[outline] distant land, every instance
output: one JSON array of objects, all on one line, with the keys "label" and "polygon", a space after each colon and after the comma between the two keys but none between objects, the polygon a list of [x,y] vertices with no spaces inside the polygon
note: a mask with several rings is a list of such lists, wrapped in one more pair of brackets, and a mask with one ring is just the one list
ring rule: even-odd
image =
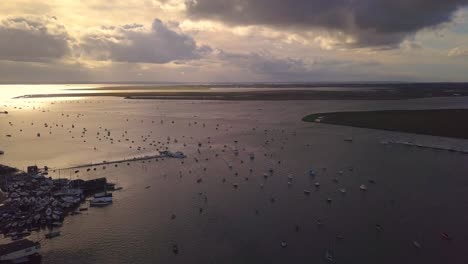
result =
[{"label": "distant land", "polygon": [[[183,85],[158,85],[106,86],[94,88],[75,88],[65,89],[73,93],[32,94],[22,96],[18,98],[64,97],[83,97],[106,96],[123,97],[127,99],[201,100],[395,100],[434,97],[468,96],[468,83],[327,83],[301,84],[278,83],[274,84],[235,84],[215,85],[211,84]],[[235,88],[250,88],[250,91]],[[223,92],[222,88],[230,88]]]},{"label": "distant land", "polygon": [[374,111],[340,112],[318,113],[309,115],[303,118],[303,121],[356,127],[365,128],[421,134],[436,136],[457,138],[468,139],[468,109],[432,109],[430,110],[396,110]]}]

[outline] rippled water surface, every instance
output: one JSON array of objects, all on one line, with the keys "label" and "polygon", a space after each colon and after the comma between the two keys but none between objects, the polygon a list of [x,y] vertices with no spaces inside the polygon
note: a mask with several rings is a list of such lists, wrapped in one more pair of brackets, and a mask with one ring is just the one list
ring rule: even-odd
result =
[{"label": "rippled water surface", "polygon": [[[0,159],[0,163],[24,169],[27,165],[36,164],[57,169],[52,177],[87,178],[106,177],[124,188],[114,194],[114,204],[105,208],[93,208],[81,215],[66,217],[61,236],[50,240],[42,240],[44,233],[33,233],[29,239],[41,240],[44,263],[325,263],[324,254],[326,250],[333,252],[337,263],[466,263],[468,259],[465,250],[468,243],[468,156],[450,152],[380,144],[381,140],[394,139],[468,148],[467,140],[461,140],[301,122],[301,118],[309,113],[348,110],[448,108],[468,106],[467,98],[441,98],[395,101],[301,101],[279,102],[177,101],[127,100],[118,98],[32,99],[13,100],[3,96],[1,108],[9,111],[9,115],[0,115],[0,148],[6,152]],[[83,169],[77,174],[70,170],[58,170],[70,166],[153,154],[166,147],[174,151],[183,151],[188,157],[184,160],[171,159],[131,162],[89,171]],[[441,238],[442,231],[454,238],[449,242]],[[180,253],[174,256],[171,248],[176,242]],[[359,191],[360,184],[367,184],[368,192]],[[312,168],[318,173],[315,177],[309,176],[308,171]],[[420,249],[414,247],[413,240],[422,244]],[[346,194],[339,193],[339,188],[346,188]],[[254,161],[249,158],[250,152],[255,154]],[[354,142],[344,141],[351,136]],[[280,247],[283,240],[288,247]],[[288,175],[293,177],[288,185]],[[378,232],[376,225],[383,227]]]}]

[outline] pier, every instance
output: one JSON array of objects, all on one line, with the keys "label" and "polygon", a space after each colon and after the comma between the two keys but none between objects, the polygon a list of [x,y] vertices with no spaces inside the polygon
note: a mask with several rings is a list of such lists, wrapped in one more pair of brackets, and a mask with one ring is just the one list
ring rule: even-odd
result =
[{"label": "pier", "polygon": [[91,163],[73,166],[65,168],[55,168],[52,170],[63,170],[76,169],[93,167],[97,166],[101,166],[117,164],[128,162],[142,161],[155,159],[162,158],[177,158],[179,159],[186,158],[186,155],[181,152],[175,152],[175,153],[168,151],[163,151],[156,155],[151,155],[139,156],[131,158],[119,159],[121,160],[104,161],[96,163]]}]

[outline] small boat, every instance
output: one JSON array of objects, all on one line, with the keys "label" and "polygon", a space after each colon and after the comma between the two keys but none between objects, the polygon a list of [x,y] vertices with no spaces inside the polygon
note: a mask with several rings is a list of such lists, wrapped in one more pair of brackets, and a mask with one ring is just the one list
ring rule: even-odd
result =
[{"label": "small boat", "polygon": [[315,184],[315,187],[320,187],[320,183],[319,182],[315,182],[314,186]]},{"label": "small boat", "polygon": [[91,201],[96,202],[105,202],[112,203],[112,193],[109,193],[105,192],[103,193],[99,193],[94,195],[94,199]]},{"label": "small boat", "polygon": [[326,249],[324,258],[327,263],[333,263],[334,261],[334,257],[333,252],[329,251],[331,250],[327,250]]},{"label": "small boat", "polygon": [[62,225],[62,223],[57,221],[55,222],[53,222],[52,225],[56,227],[61,227]]},{"label": "small boat", "polygon": [[113,202],[111,201],[95,201],[95,200],[94,198],[91,202],[90,200],[90,206],[93,207],[103,207],[111,204]]},{"label": "small boat", "polygon": [[4,151],[2,150],[0,150],[0,155],[4,155]]},{"label": "small boat", "polygon": [[343,195],[344,194],[346,193],[346,189],[345,188],[341,188],[340,191]]},{"label": "small boat", "polygon": [[366,185],[362,184],[360,186],[360,190],[364,191],[368,190],[367,189]]},{"label": "small boat", "polygon": [[442,231],[441,235],[443,239],[447,240],[451,240],[452,239],[447,233],[443,232]]},{"label": "small boat", "polygon": [[173,253],[177,255],[179,252],[179,250],[177,244],[174,244],[172,247],[172,249]]},{"label": "small boat", "polygon": [[46,234],[45,233],[45,238],[50,239],[54,238],[55,237],[60,236],[60,231],[52,231],[50,232]]},{"label": "small boat", "polygon": [[18,234],[11,237],[12,242],[13,241],[19,240],[23,238],[20,234]]},{"label": "small boat", "polygon": [[287,247],[287,245],[286,241],[282,241],[280,245],[281,245],[282,249],[283,248]]},{"label": "small boat", "polygon": [[413,246],[419,249],[421,248],[421,244],[417,241],[413,241]]},{"label": "small boat", "polygon": [[316,175],[315,171],[311,169],[310,171],[309,169],[309,176],[315,176]]},{"label": "small boat", "polygon": [[311,192],[308,190],[304,190],[304,194],[306,195],[310,195]]},{"label": "small boat", "polygon": [[89,209],[86,207],[83,207],[79,208],[79,211],[86,211]]}]

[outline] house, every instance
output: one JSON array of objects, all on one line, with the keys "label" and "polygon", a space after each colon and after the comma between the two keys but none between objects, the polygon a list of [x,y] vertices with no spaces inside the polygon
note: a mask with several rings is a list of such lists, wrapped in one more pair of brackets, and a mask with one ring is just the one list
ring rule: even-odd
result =
[{"label": "house", "polygon": [[27,169],[27,173],[31,175],[34,175],[38,173],[39,172],[38,167],[34,165],[35,166],[28,166]]}]

